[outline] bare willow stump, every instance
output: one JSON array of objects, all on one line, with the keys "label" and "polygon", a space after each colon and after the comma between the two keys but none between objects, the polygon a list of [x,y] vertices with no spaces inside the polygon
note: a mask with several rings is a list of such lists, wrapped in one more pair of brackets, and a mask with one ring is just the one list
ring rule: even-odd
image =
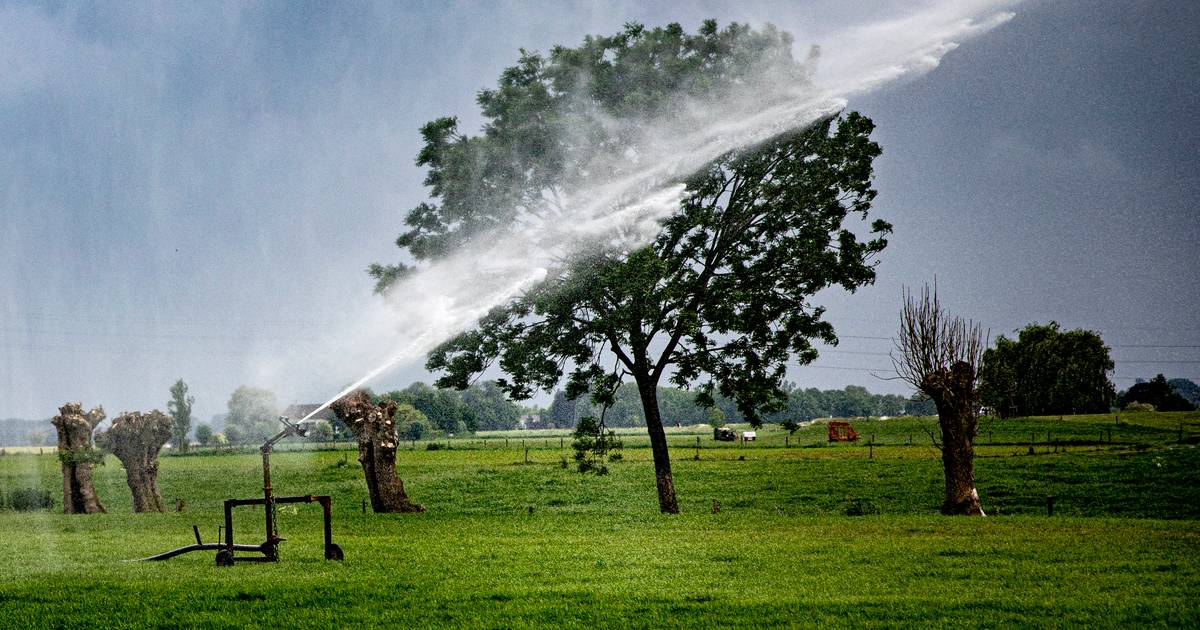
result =
[{"label": "bare willow stump", "polygon": [[394,419],[397,407],[394,402],[388,401],[381,405],[374,404],[366,393],[359,390],[340,399],[332,404],[331,408],[356,436],[359,450],[359,459],[364,471],[374,512],[424,512],[425,508],[410,501],[406,494],[402,480],[397,476],[395,462],[397,441]]},{"label": "bare willow stump", "polygon": [[155,410],[148,413],[126,412],[117,417],[108,431],[97,435],[96,443],[115,455],[121,462],[126,471],[128,484],[132,494],[134,512],[166,511],[165,505],[157,487],[158,457],[161,448],[172,436],[172,419],[160,411]]},{"label": "bare willow stump", "polygon": [[68,403],[59,408],[59,415],[51,419],[58,433],[58,456],[60,460],[63,478],[63,508],[65,514],[89,513],[101,513],[105,512],[94,490],[92,479],[92,466],[100,460],[100,453],[94,449],[92,443],[92,430],[106,418],[102,407],[97,407],[84,414],[80,403]]},{"label": "bare willow stump", "polygon": [[899,355],[892,358],[899,376],[935,402],[938,414],[946,495],[940,511],[947,515],[985,516],[975,485],[973,443],[976,436],[978,395],[976,388],[977,367],[980,363],[985,337],[979,325],[959,317],[951,317],[941,308],[935,285],[932,293],[927,285],[918,299],[905,289],[901,318],[901,331],[896,344]]},{"label": "bare willow stump", "polygon": [[975,370],[968,362],[958,361],[948,369],[938,369],[925,376],[921,389],[934,400],[937,407],[942,437],[942,456],[945,481],[945,499],[941,508],[942,513],[948,515],[984,515],[975,484],[973,461],[974,457],[973,442],[976,435],[977,421],[974,392]]}]

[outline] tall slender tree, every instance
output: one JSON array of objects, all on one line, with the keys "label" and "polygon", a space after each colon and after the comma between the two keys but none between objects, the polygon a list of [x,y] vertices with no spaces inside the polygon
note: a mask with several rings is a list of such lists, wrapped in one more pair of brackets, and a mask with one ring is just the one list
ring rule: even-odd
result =
[{"label": "tall slender tree", "polygon": [[195,400],[193,396],[188,396],[188,387],[181,377],[170,389],[171,399],[167,404],[170,415],[170,423],[172,439],[179,453],[186,453],[189,447],[188,434],[191,429],[193,404]]}]

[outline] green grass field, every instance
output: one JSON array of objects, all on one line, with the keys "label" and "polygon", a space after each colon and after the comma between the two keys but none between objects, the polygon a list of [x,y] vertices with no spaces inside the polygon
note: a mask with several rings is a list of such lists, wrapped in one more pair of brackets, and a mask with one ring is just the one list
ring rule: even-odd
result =
[{"label": "green grass field", "polygon": [[[381,625],[519,627],[554,627],[915,626],[1197,626],[1200,622],[1200,449],[1186,442],[1200,431],[1200,413],[1090,416],[987,421],[981,431],[976,473],[987,519],[948,518],[937,515],[942,484],[937,450],[930,444],[928,419],[855,420],[864,442],[828,445],[820,422],[792,434],[767,428],[750,444],[714,443],[706,426],[671,430],[674,471],[683,515],[659,515],[646,439],[635,431],[623,436],[626,456],[604,477],[582,476],[565,467],[558,434],[511,433],[450,440],[450,449],[430,450],[420,441],[399,453],[400,471],[412,497],[430,510],[418,516],[362,513],[365,485],[353,451],[293,447],[272,457],[276,494],[331,494],[334,498],[334,537],[347,553],[345,563],[322,561],[319,507],[280,506],[281,562],[217,568],[209,551],[157,563],[125,562],[192,542],[192,523],[212,542],[221,519],[221,499],[261,494],[261,461],[253,452],[162,458],[159,484],[166,500],[184,499],[183,513],[134,515],[120,464],[111,458],[97,472],[97,489],[109,514],[88,516],[0,511],[0,625],[7,627],[347,627]],[[36,486],[60,494],[58,462],[49,450],[0,456],[0,491]],[[241,542],[261,542],[262,512],[242,507],[236,517]],[[1056,496],[1054,516],[1046,516],[1046,495]]]}]

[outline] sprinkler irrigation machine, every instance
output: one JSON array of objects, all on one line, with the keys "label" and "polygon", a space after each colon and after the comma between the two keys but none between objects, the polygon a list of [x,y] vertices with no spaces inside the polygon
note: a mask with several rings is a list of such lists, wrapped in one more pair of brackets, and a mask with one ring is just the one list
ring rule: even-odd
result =
[{"label": "sprinkler irrigation machine", "polygon": [[[286,539],[278,535],[275,518],[275,505],[290,503],[319,503],[323,511],[324,537],[324,554],[326,560],[344,560],[343,550],[332,541],[331,516],[331,500],[329,495],[310,495],[277,497],[273,495],[270,472],[270,452],[277,442],[292,435],[304,436],[307,430],[300,424],[294,424],[285,416],[280,416],[279,421],[284,425],[284,429],[269,439],[260,447],[263,463],[263,498],[230,499],[224,500],[224,538],[216,543],[203,543],[197,526],[193,525],[196,544],[186,546],[141,559],[141,561],[153,561],[164,560],[186,553],[198,551],[217,551],[215,563],[219,566],[232,566],[235,562],[235,552],[258,552],[262,556],[236,556],[237,561],[274,562],[279,560],[278,544]],[[266,540],[260,544],[238,544],[234,543],[233,508],[248,505],[264,505]]]}]

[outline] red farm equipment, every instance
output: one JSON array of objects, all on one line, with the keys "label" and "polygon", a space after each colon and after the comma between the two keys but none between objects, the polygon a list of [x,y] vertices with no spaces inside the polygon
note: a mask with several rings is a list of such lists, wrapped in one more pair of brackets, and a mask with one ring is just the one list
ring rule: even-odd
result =
[{"label": "red farm equipment", "polygon": [[828,442],[854,442],[859,439],[859,435],[848,422],[842,421],[830,421],[828,424]]}]

